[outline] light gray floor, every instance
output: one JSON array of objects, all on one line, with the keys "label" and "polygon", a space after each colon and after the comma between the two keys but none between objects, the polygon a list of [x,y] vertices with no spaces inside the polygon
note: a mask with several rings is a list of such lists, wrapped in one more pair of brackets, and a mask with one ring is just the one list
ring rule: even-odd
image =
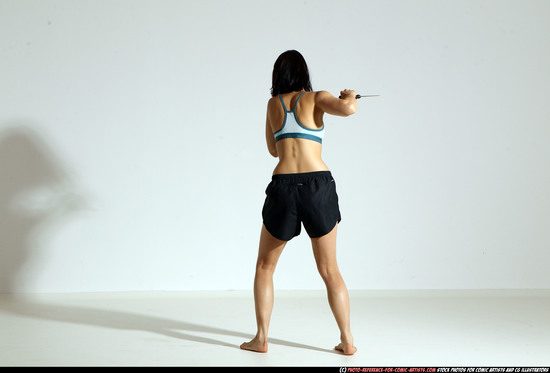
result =
[{"label": "light gray floor", "polygon": [[252,337],[255,331],[253,300],[251,292],[86,293],[80,294],[0,295],[0,366],[550,366],[550,290],[533,291],[350,291],[352,310],[352,328],[358,350],[356,355],[347,358],[331,349],[338,343],[339,334],[324,293],[320,291],[277,292],[270,330],[269,353],[261,354],[239,350],[238,345]]}]

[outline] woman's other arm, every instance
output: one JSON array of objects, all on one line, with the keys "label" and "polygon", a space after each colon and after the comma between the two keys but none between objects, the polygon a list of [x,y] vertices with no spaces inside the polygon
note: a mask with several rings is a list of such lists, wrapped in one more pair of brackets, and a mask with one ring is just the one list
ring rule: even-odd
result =
[{"label": "woman's other arm", "polygon": [[265,132],[267,146],[269,153],[274,157],[278,157],[278,153],[277,151],[275,139],[270,123],[269,119],[269,115],[267,115],[266,122],[266,134]]}]

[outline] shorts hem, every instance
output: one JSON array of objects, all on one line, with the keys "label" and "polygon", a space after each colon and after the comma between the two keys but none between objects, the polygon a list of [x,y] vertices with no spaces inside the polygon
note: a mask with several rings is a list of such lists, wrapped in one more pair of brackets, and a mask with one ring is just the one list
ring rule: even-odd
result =
[{"label": "shorts hem", "polygon": [[293,238],[297,236],[299,235],[294,235],[291,237],[287,239],[285,239],[281,238],[278,234],[274,234],[272,230],[267,226],[265,222],[263,222],[263,225],[269,234],[276,239],[280,241],[287,242],[288,242]]},{"label": "shorts hem", "polygon": [[338,219],[332,227],[325,233],[318,235],[307,235],[311,238],[320,238],[330,233],[341,221],[341,219]]}]

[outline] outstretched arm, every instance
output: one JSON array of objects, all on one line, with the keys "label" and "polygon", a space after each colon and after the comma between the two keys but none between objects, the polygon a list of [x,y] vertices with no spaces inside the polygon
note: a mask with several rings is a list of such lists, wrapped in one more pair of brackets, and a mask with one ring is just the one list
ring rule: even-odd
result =
[{"label": "outstretched arm", "polygon": [[327,91],[319,91],[316,96],[316,105],[324,112],[332,115],[343,116],[347,116],[351,115],[355,113],[357,109],[357,101],[356,97],[357,93],[353,90],[346,89],[340,92],[341,99],[335,97]]}]

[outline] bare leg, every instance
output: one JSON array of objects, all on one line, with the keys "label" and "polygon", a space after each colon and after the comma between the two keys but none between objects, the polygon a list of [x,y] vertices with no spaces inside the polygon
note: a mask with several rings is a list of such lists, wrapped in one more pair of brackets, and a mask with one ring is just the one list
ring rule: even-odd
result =
[{"label": "bare leg", "polygon": [[267,336],[273,305],[273,275],[279,258],[287,242],[279,240],[272,236],[263,225],[262,228],[254,283],[254,292],[255,306],[257,325],[257,334],[250,342],[244,343],[240,346],[243,349],[259,352],[267,352]]},{"label": "bare leg", "polygon": [[354,354],[357,350],[353,343],[353,339],[350,326],[350,309],[348,292],[345,284],[338,267],[336,257],[336,246],[337,224],[332,231],[326,235],[318,238],[311,239],[312,243],[313,251],[319,272],[327,288],[328,301],[340,331],[340,335],[341,343],[334,348],[348,355]]}]

